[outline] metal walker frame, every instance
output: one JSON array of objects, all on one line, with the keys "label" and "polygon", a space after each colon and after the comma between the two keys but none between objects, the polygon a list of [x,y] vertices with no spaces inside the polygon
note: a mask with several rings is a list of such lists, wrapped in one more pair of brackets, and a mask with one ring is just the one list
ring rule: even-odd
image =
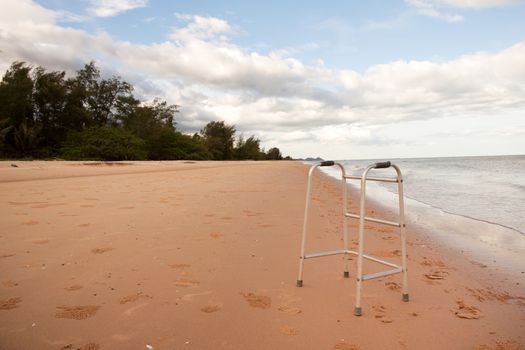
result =
[{"label": "metal walker frame", "polygon": [[[358,316],[362,316],[361,299],[362,282],[399,273],[403,273],[402,294],[402,301],[409,302],[408,287],[407,264],[406,237],[404,214],[404,208],[403,181],[401,172],[398,166],[389,162],[381,162],[370,165],[366,168],[361,176],[347,175],[342,165],[333,161],[324,161],[319,164],[312,166],[309,171],[304,218],[298,280],[297,287],[303,287],[303,277],[304,259],[344,254],[344,277],[349,278],[348,262],[350,253],[357,256],[356,295],[354,314]],[[343,239],[344,249],[339,250],[305,254],[305,250],[309,209],[311,192],[312,176],[316,167],[337,166],[341,169],[342,175],[341,179],[343,198]],[[401,241],[401,266],[392,263],[364,253],[364,231],[365,221],[373,222],[399,228]],[[366,186],[367,181],[389,182],[398,184],[399,210],[399,223],[365,216]],[[347,180],[360,180],[361,187],[360,192],[360,207],[359,216],[348,212]],[[358,244],[358,251],[348,250],[348,218],[359,219]],[[363,258],[394,268],[389,270],[363,275]],[[384,169],[393,167],[397,174],[396,178],[367,177],[371,169]]]}]

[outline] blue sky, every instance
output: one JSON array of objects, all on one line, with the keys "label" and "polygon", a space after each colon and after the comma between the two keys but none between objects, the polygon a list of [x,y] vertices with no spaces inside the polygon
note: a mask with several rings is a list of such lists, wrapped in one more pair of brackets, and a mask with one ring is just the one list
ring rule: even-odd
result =
[{"label": "blue sky", "polygon": [[72,72],[89,60],[95,60],[107,74],[118,74],[135,85],[137,95],[146,100],[158,96],[183,106],[177,118],[180,131],[196,132],[211,120],[223,120],[236,125],[239,132],[247,136],[255,134],[267,147],[277,145],[285,153],[296,157],[357,158],[416,157],[525,153],[525,1],[494,0],[323,1],[252,1],[62,0],[0,0],[0,69],[5,70],[14,59]]}]

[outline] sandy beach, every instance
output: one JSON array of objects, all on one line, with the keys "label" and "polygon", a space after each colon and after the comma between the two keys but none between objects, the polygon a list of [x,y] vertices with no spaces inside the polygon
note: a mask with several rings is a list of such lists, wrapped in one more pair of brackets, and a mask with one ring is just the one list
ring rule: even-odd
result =
[{"label": "sandy beach", "polygon": [[[343,278],[342,256],[306,260],[303,289],[296,286],[308,166],[297,162],[129,162],[110,163],[78,162],[0,162],[0,350],[43,349],[318,349],[525,349],[525,277],[523,272],[512,275],[487,262],[477,260],[432,239],[432,234],[407,223],[410,303],[401,299],[401,274],[365,282],[362,293],[363,316],[353,316],[355,292],[355,258],[350,263],[350,279]],[[326,176],[318,176],[314,182],[310,232],[307,247],[308,252],[343,249],[340,185]],[[367,225],[365,251],[397,263],[400,246],[397,229],[373,224]],[[375,204],[368,208],[373,216],[395,219],[395,214]],[[350,248],[356,248],[357,221],[350,221]],[[364,272],[375,272],[382,267],[367,261]],[[356,195],[352,194],[349,206],[356,212]]]}]

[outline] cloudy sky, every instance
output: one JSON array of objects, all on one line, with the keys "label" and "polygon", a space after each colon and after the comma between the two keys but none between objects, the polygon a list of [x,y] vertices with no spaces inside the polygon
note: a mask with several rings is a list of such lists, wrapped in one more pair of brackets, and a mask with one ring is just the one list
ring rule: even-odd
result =
[{"label": "cloudy sky", "polygon": [[525,154],[525,2],[520,0],[466,0],[312,1],[172,0],[0,0],[0,70],[4,73],[12,61],[19,60],[72,73],[93,59],[106,75],[118,74],[134,85],[136,95],[145,101],[157,96],[182,106],[177,118],[179,131],[196,132],[213,119],[235,124],[240,134],[258,136],[266,147],[278,146],[284,154],[295,157],[318,156],[337,159],[420,157],[508,154]]}]

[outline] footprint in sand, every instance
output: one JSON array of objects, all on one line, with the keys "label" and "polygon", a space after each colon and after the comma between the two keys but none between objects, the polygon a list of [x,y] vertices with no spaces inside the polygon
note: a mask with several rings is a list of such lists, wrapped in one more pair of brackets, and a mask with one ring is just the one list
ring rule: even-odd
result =
[{"label": "footprint in sand", "polygon": [[344,342],[340,342],[334,345],[333,349],[336,350],[359,350],[359,348],[357,346],[343,341]]},{"label": "footprint in sand", "polygon": [[287,325],[284,325],[280,327],[280,333],[290,336],[297,335],[299,334],[298,330],[292,327]]},{"label": "footprint in sand", "polygon": [[32,243],[35,244],[46,244],[50,241],[46,239],[41,239],[39,240],[33,240]]},{"label": "footprint in sand", "polygon": [[199,285],[200,283],[199,281],[183,279],[181,279],[176,281],[173,283],[177,286],[186,288],[187,287],[195,287]]},{"label": "footprint in sand", "polygon": [[174,269],[182,269],[189,268],[191,265],[183,263],[177,263],[173,264],[169,264],[167,265]]},{"label": "footprint in sand", "polygon": [[282,312],[290,315],[294,315],[302,313],[302,310],[296,307],[294,307],[286,305],[282,305],[278,307],[278,310]]},{"label": "footprint in sand", "polygon": [[61,350],[98,350],[100,349],[100,345],[96,343],[89,343],[79,347],[74,348],[73,344],[69,344],[65,346],[62,347]]},{"label": "footprint in sand", "polygon": [[222,306],[218,304],[214,304],[212,305],[208,305],[204,307],[203,306],[200,310],[205,313],[213,313],[219,311],[222,307]]},{"label": "footprint in sand", "polygon": [[11,288],[15,287],[19,285],[18,283],[11,280],[7,280],[2,282],[2,285],[7,288]]},{"label": "footprint in sand", "polygon": [[89,343],[77,349],[80,350],[98,350],[100,349],[100,345],[96,343]]},{"label": "footprint in sand", "polygon": [[46,204],[49,202],[17,202],[9,201],[8,203],[11,205],[19,206],[28,205],[42,204]]},{"label": "footprint in sand", "polygon": [[61,318],[79,320],[83,320],[91,317],[95,315],[98,310],[99,310],[100,306],[92,305],[86,305],[84,306],[61,306],[56,308],[62,311],[58,311],[55,315],[55,318]]},{"label": "footprint in sand", "polygon": [[460,318],[467,319],[479,319],[482,315],[481,311],[475,307],[473,306],[466,305],[462,300],[458,300],[457,302],[458,308],[454,310],[453,310],[455,315]]},{"label": "footprint in sand", "polygon": [[151,299],[151,296],[145,294],[141,292],[136,292],[138,293],[131,294],[121,298],[119,301],[120,304],[125,304],[130,302],[134,302],[143,299]]},{"label": "footprint in sand", "polygon": [[386,285],[387,289],[394,291],[397,291],[401,289],[401,285],[399,283],[393,282],[385,282],[385,287]]},{"label": "footprint in sand", "polygon": [[256,226],[263,228],[269,228],[274,226],[270,224],[263,224],[261,223]]},{"label": "footprint in sand", "polygon": [[433,270],[429,273],[424,275],[428,280],[442,280],[450,274],[448,271],[440,270]]},{"label": "footprint in sand", "polygon": [[31,206],[31,208],[46,208],[54,206],[59,206],[68,204],[66,203],[44,203],[46,204],[42,204]]},{"label": "footprint in sand", "polygon": [[192,265],[188,264],[169,264],[167,265],[173,269],[177,270],[186,269],[190,267]]},{"label": "footprint in sand", "polygon": [[401,251],[399,250],[395,250],[391,251],[387,250],[384,250],[380,251],[376,251],[371,254],[371,255],[379,257],[400,257],[401,255]]},{"label": "footprint in sand", "polygon": [[31,226],[39,224],[39,222],[34,220],[30,220],[22,223],[25,225],[30,226]]},{"label": "footprint in sand", "polygon": [[7,299],[3,300],[0,300],[0,310],[9,310],[17,308],[20,305],[18,305],[22,300],[23,299],[19,297],[16,297]]},{"label": "footprint in sand", "polygon": [[104,247],[100,248],[95,248],[90,251],[94,254],[102,254],[109,251],[113,250],[116,248],[108,247]]},{"label": "footprint in sand", "polygon": [[422,260],[421,265],[426,266],[433,267],[437,267],[441,269],[450,269],[444,262],[438,259],[434,259],[425,257],[423,257],[423,262]]},{"label": "footprint in sand", "polygon": [[265,309],[267,309],[271,307],[271,298],[267,296],[261,296],[250,292],[251,293],[241,293],[241,294],[251,307]]},{"label": "footprint in sand", "polygon": [[522,350],[523,348],[521,344],[520,346],[520,343],[513,340],[504,340],[500,341],[496,341],[494,345],[488,345],[484,344],[477,347],[476,349],[479,350]]},{"label": "footprint in sand", "polygon": [[79,290],[83,288],[83,286],[79,285],[73,285],[71,286],[63,288],[68,291],[74,291]]},{"label": "footprint in sand", "polygon": [[383,323],[392,323],[393,321],[392,319],[388,318],[386,314],[387,310],[385,306],[380,305],[378,306],[372,306],[372,308],[375,312],[376,313],[374,316],[375,318],[380,320]]},{"label": "footprint in sand", "polygon": [[515,297],[511,296],[508,292],[504,291],[502,292],[491,289],[471,289],[473,288],[465,288],[469,291],[471,296],[475,297],[478,301],[482,302],[489,301],[496,301],[506,302],[513,299],[525,299],[525,298],[521,297]]}]

